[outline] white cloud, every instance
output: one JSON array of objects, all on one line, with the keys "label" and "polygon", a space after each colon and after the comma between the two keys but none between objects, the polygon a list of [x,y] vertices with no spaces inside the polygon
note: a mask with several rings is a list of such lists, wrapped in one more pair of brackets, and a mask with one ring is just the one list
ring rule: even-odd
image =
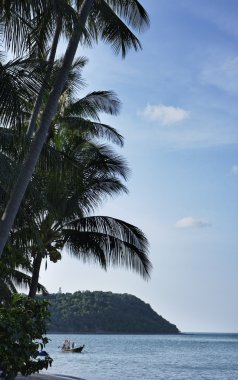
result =
[{"label": "white cloud", "polygon": [[154,121],[158,121],[160,122],[164,125],[168,125],[183,121],[184,120],[188,118],[189,118],[189,113],[185,110],[181,108],[172,106],[168,106],[161,104],[156,105],[152,105],[148,104],[143,111],[143,115],[150,120]]},{"label": "white cloud", "polygon": [[232,168],[232,173],[236,175],[238,175],[238,165],[233,165]]},{"label": "white cloud", "polygon": [[179,219],[176,223],[176,227],[179,228],[198,228],[207,227],[211,225],[210,223],[205,220],[201,219],[196,219],[192,217],[186,217]]}]

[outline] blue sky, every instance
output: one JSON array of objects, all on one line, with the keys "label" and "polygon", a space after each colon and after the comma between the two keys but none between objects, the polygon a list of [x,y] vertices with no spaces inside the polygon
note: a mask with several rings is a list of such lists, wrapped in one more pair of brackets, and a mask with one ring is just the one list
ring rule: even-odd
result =
[{"label": "blue sky", "polygon": [[84,71],[84,76],[88,84],[87,91],[98,90],[115,90],[122,102],[122,111],[117,118],[102,116],[102,120],[117,128],[125,138],[125,146],[120,152],[127,160],[132,172],[128,182],[129,194],[107,200],[96,213],[117,217],[136,225],[144,231],[150,241],[150,259],[153,265],[151,280],[145,283],[138,275],[123,269],[111,269],[106,273],[99,268],[78,262],[65,253],[62,262],[49,265],[47,271],[42,270],[41,280],[51,292],[57,292],[60,286],[63,292],[73,292],[79,290],[99,290],[133,294],[151,304],[152,308],[168,320],[176,324],[181,331],[208,331],[237,332],[238,309],[237,298],[238,278],[237,274],[238,260],[237,250],[238,244],[237,224],[238,198],[238,124],[238,31],[237,24],[238,2],[234,0],[142,0],[151,18],[151,28],[139,36],[144,49],[138,53],[130,52],[124,60],[114,55],[109,47],[102,43],[90,50],[80,48],[77,54],[89,56],[89,62]]}]

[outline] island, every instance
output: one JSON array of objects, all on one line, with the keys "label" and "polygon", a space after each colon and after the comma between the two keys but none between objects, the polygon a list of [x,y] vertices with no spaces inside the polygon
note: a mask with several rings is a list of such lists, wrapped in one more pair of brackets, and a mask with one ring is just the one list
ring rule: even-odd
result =
[{"label": "island", "polygon": [[78,291],[74,293],[55,293],[43,297],[50,302],[50,319],[48,325],[48,333],[77,333],[110,334],[179,334],[180,332],[176,325],[169,322],[153,310],[149,304],[144,302],[135,296],[128,294],[116,294],[111,292],[93,291]]}]

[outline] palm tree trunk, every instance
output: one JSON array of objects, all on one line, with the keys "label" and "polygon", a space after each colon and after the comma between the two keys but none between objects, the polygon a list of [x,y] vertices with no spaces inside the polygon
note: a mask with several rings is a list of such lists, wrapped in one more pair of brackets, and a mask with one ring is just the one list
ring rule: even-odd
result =
[{"label": "palm tree trunk", "polygon": [[17,180],[11,192],[9,200],[2,217],[0,227],[0,258],[7,241],[16,216],[28,185],[30,181],[45,141],[47,136],[52,119],[56,111],[58,100],[61,94],[67,79],[68,74],[77,50],[78,45],[89,13],[94,2],[94,0],[84,0],[79,15],[79,23],[75,23],[74,30],[66,51],[62,67],[56,79],[54,87],[50,95],[41,119],[41,123],[32,142],[21,169]]},{"label": "palm tree trunk", "polygon": [[48,61],[47,68],[44,80],[35,103],[34,109],[28,126],[26,137],[31,138],[35,129],[36,121],[39,114],[44,94],[47,89],[48,81],[49,81],[52,70],[54,63],[57,48],[62,26],[62,17],[59,17],[56,28],[52,44],[50,55]]},{"label": "palm tree trunk", "polygon": [[37,253],[34,259],[33,264],[33,270],[31,282],[29,293],[28,297],[33,298],[36,296],[38,284],[39,278],[40,269],[42,260],[42,254],[38,253]]}]

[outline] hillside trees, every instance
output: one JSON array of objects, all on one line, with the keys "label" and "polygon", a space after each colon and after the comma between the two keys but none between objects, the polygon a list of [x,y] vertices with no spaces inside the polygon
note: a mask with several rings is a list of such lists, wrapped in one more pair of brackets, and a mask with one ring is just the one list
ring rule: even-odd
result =
[{"label": "hillside trees", "polygon": [[50,294],[46,297],[50,303],[51,318],[49,322],[49,329],[51,332],[64,333],[88,333],[141,334],[175,334],[179,333],[178,328],[173,324],[169,322],[159,315],[147,304],[135,296],[128,294],[117,294],[109,292],[105,292],[97,291],[93,292],[87,291],[78,291],[72,294],[71,293],[61,294]]}]

